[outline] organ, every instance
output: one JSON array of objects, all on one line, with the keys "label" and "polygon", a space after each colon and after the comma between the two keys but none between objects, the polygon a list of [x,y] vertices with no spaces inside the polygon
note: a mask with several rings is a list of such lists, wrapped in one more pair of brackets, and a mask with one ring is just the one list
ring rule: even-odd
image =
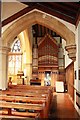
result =
[{"label": "organ", "polygon": [[34,45],[35,47],[33,49],[33,65],[32,72],[33,80],[37,81],[36,80],[36,78],[40,79],[41,81],[41,85],[44,86],[44,82],[46,74],[50,73],[51,81],[51,85],[54,86],[55,84],[56,79],[57,81],[58,75],[58,53],[59,47],[57,41],[48,34],[46,34],[43,38],[38,41],[39,42]]}]

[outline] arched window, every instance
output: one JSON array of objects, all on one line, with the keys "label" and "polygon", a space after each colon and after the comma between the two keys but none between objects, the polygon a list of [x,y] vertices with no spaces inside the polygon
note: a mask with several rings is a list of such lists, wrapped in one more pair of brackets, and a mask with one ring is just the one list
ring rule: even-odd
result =
[{"label": "arched window", "polygon": [[11,48],[11,52],[9,53],[9,57],[8,62],[9,60],[8,65],[8,75],[17,75],[18,71],[21,70],[22,70],[22,58],[21,45],[19,38],[16,38],[14,43],[13,44]]}]

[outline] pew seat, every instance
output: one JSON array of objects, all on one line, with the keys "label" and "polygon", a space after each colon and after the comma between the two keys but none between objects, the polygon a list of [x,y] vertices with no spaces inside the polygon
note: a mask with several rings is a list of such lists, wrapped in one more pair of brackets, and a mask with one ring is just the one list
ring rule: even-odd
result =
[{"label": "pew seat", "polygon": [[[23,111],[22,113],[23,117],[24,116],[26,115],[28,115],[25,113],[29,110],[34,110],[33,116],[35,112],[36,113],[40,113],[40,118],[46,118],[47,117],[45,113],[43,104],[32,104],[28,103],[30,104],[26,103],[16,103],[12,102],[0,101],[0,107],[5,108],[7,108],[8,111],[8,115],[12,115],[12,111],[13,111],[12,108],[19,109],[25,109],[26,111],[24,114],[23,116],[23,114]],[[15,113],[20,116],[18,111]],[[14,113],[15,112],[13,112],[13,113]],[[20,111],[20,113],[21,113],[21,112]],[[29,112],[29,114],[30,114],[30,113]],[[27,116],[26,116],[26,117],[27,117]]]},{"label": "pew seat", "polygon": [[[25,117],[18,116],[12,115],[8,116],[10,115],[0,115],[0,120],[25,120]],[[34,118],[26,117],[26,120],[36,120],[36,118]]]},{"label": "pew seat", "polygon": [[[11,113],[11,115],[18,117],[18,116],[22,117],[20,116],[25,117],[36,118],[40,118],[39,117],[40,114],[38,113],[34,113],[30,112],[32,113],[28,112],[19,112],[15,110],[12,110]],[[8,109],[3,109],[1,110],[0,111],[0,115],[8,115]]]},{"label": "pew seat", "polygon": [[[47,86],[29,86],[18,85],[16,86],[12,85],[11,88],[10,88],[7,90],[0,91],[1,95],[0,96],[0,100],[2,100],[2,104],[3,102],[2,106],[0,102],[0,107],[4,107],[3,108],[5,112],[6,107],[8,111],[8,115],[18,116],[23,117],[21,116],[26,117],[34,117],[34,119],[37,114],[39,115],[39,118],[48,118],[48,115],[50,110],[51,102],[53,94],[53,89],[50,85],[49,87]],[[13,108],[15,110],[10,110]],[[28,116],[29,115],[31,116]]]}]

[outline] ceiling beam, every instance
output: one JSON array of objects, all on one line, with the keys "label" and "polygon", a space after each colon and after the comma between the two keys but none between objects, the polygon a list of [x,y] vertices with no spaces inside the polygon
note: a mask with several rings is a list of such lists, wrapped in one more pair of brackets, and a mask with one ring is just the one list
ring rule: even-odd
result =
[{"label": "ceiling beam", "polygon": [[2,21],[2,27],[15,20],[25,14],[29,12],[35,8],[35,6],[31,7],[27,7],[15,14]]},{"label": "ceiling beam", "polygon": [[[62,2],[56,3],[55,1],[54,3],[50,2],[49,1],[48,6],[49,7],[56,10],[57,11],[58,11],[70,17],[75,17],[76,13],[76,10],[74,10],[66,6],[65,3],[63,5]],[[45,3],[44,3],[46,7],[47,4]]]},{"label": "ceiling beam", "polygon": [[77,12],[76,8],[75,10],[73,6],[72,8],[70,4],[66,4],[66,2],[58,2],[58,5],[59,3],[64,10],[72,11],[74,14]]},{"label": "ceiling beam", "polygon": [[[15,20],[25,14],[36,8],[37,9],[52,15],[64,20],[71,23],[75,25],[77,23],[77,19],[79,19],[79,16],[78,18],[80,10],[78,13],[78,14],[77,13],[78,10],[80,6],[77,2],[76,5],[74,2],[74,5],[72,1],[72,3],[68,2],[70,3],[64,3],[63,5],[59,3],[51,2],[47,3],[49,2],[20,2],[29,6],[25,8],[17,13],[2,21],[2,28],[5,24],[6,25],[11,22]],[[73,9],[73,16],[70,11],[71,10],[72,11]],[[79,6],[77,7],[74,9],[75,6]],[[74,6],[72,7],[70,9],[70,6]],[[69,7],[67,10],[68,5]],[[64,6],[67,5],[66,7]],[[62,9],[62,13],[61,11]],[[68,9],[68,13],[67,11]],[[77,14],[77,17],[76,15],[76,14]],[[75,19],[76,18],[76,21]]]},{"label": "ceiling beam", "polygon": [[71,9],[73,9],[78,10],[80,7],[80,2],[65,2],[65,6],[66,5]]},{"label": "ceiling beam", "polygon": [[73,24],[75,24],[75,18],[72,18],[64,14],[63,14],[60,12],[53,9],[51,9],[48,7],[44,5],[38,3],[36,6],[36,9],[40,10],[47,13],[57,17],[64,20]]},{"label": "ceiling beam", "polygon": [[75,23],[76,27],[77,27],[80,20],[80,7],[79,9],[76,16]]}]

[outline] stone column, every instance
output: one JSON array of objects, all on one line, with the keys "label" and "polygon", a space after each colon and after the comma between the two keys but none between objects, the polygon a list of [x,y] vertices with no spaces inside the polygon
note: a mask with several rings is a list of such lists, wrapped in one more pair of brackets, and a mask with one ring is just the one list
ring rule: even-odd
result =
[{"label": "stone column", "polygon": [[2,90],[6,90],[8,86],[7,84],[8,78],[8,53],[10,50],[10,48],[2,46],[0,46],[0,89]]},{"label": "stone column", "polygon": [[32,77],[35,78],[33,79],[38,78],[38,45],[36,44],[34,44],[33,49],[33,58],[32,71]]}]

